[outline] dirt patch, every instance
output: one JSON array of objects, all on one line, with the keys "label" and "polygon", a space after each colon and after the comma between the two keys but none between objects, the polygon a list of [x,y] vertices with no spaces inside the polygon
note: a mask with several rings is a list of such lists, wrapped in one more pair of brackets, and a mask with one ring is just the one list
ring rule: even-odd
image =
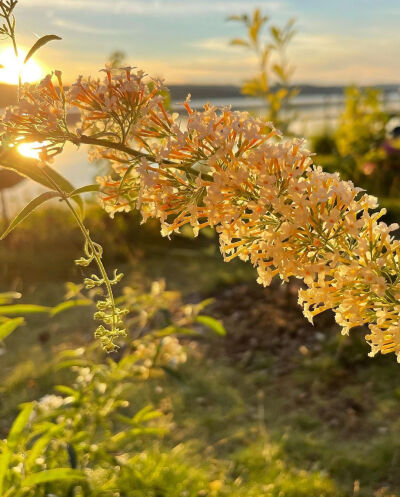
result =
[{"label": "dirt patch", "polygon": [[314,326],[309,323],[303,315],[301,307],[297,303],[299,284],[294,283],[282,285],[278,282],[272,286],[265,288],[255,283],[241,284],[227,288],[217,295],[214,304],[207,309],[212,315],[223,322],[227,331],[227,336],[222,345],[228,355],[241,358],[245,355],[249,356],[257,350],[265,350],[279,358],[285,359],[299,353],[306,355],[311,351],[318,351],[323,341],[339,331],[331,313],[325,313],[317,317]]}]

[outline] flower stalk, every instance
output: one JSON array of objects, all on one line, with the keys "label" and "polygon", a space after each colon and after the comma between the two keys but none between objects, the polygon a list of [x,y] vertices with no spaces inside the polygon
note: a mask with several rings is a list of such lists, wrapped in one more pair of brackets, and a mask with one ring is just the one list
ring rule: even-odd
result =
[{"label": "flower stalk", "polygon": [[92,240],[89,232],[71,201],[70,198],[42,168],[42,172],[60,195],[61,199],[65,202],[72,214],[85,240],[84,251],[84,256],[76,260],[75,265],[87,267],[94,261],[98,268],[101,277],[93,275],[89,278],[85,278],[84,283],[86,289],[97,287],[105,286],[106,290],[106,299],[97,301],[96,305],[98,310],[95,314],[95,318],[103,322],[95,331],[96,338],[99,338],[104,349],[109,352],[113,351],[117,348],[116,341],[119,337],[126,335],[126,331],[123,327],[123,318],[127,311],[116,306],[112,286],[118,283],[124,275],[115,271],[114,278],[110,279],[102,261],[103,250],[101,246]]}]

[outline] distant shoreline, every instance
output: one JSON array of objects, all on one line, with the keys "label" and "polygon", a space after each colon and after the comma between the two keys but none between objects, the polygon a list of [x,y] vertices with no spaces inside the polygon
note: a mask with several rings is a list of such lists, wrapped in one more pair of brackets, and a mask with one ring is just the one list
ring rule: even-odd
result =
[{"label": "distant shoreline", "polygon": [[[240,87],[235,85],[216,85],[211,84],[203,85],[186,83],[188,84],[168,85],[167,86],[171,94],[171,100],[174,102],[184,101],[189,92],[193,99],[206,101],[211,98],[214,99],[243,98]],[[294,87],[300,90],[300,95],[305,97],[314,95],[325,96],[342,96],[346,86],[336,85],[329,86],[305,84],[294,85]],[[11,105],[16,102],[17,90],[17,86],[0,83],[0,107]],[[399,91],[400,84],[379,84],[370,86],[379,89],[385,94]],[[369,87],[364,85],[361,88]]]},{"label": "distant shoreline", "polygon": [[[171,93],[171,99],[174,101],[184,100],[189,92],[191,95],[192,99],[223,98],[232,98],[243,97],[240,86],[230,85],[201,85],[187,83],[189,84],[167,85]],[[299,84],[292,87],[299,89],[301,96],[323,95],[332,96],[342,96],[347,86],[334,85],[330,86],[322,86],[307,84]],[[360,88],[366,88],[371,87],[379,89],[384,93],[390,93],[399,91],[400,84],[380,84],[368,86],[363,84]]]}]

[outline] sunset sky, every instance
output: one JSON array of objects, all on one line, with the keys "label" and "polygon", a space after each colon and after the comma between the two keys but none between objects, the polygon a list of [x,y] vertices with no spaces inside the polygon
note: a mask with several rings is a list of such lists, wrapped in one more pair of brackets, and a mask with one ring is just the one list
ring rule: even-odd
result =
[{"label": "sunset sky", "polygon": [[52,69],[61,69],[69,83],[78,74],[95,74],[115,49],[126,51],[129,64],[141,67],[152,74],[165,77],[169,83],[224,83],[237,84],[254,72],[255,60],[239,47],[229,47],[230,38],[241,35],[243,30],[239,24],[227,22],[226,17],[231,14],[249,12],[258,5],[276,24],[283,24],[291,17],[296,17],[298,33],[294,39],[290,52],[297,68],[295,76],[296,83],[331,84],[349,84],[396,83],[400,81],[400,0],[259,0],[200,0],[21,0],[16,11],[21,44],[29,48],[36,38],[45,34],[58,34],[64,39],[48,45],[41,53],[39,62]]}]

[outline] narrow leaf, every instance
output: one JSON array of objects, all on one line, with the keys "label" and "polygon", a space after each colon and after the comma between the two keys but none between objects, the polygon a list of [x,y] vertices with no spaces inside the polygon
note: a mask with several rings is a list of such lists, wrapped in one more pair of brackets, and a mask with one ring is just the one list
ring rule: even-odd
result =
[{"label": "narrow leaf", "polygon": [[24,323],[24,320],[21,316],[20,318],[16,318],[12,319],[9,320],[4,323],[0,324],[0,341],[3,340],[13,332],[17,328]]},{"label": "narrow leaf", "polygon": [[94,302],[89,299],[79,299],[75,300],[71,300],[64,302],[61,303],[53,308],[50,313],[52,317],[62,312],[75,307],[88,306],[92,305],[93,303]]},{"label": "narrow leaf", "polygon": [[12,231],[38,207],[45,202],[51,199],[56,197],[60,197],[60,193],[52,191],[50,192],[45,192],[41,194],[26,205],[22,210],[14,219],[10,224],[4,233],[1,235],[0,240],[4,239],[8,234]]},{"label": "narrow leaf", "polygon": [[[28,178],[56,192],[56,189],[52,181],[65,193],[69,193],[75,190],[74,186],[65,178],[59,173],[47,165],[38,167],[38,160],[22,156],[15,147],[0,150],[0,167],[12,170],[20,175]],[[81,211],[83,211],[83,204],[82,200],[79,196],[75,196],[73,199]]]},{"label": "narrow leaf", "polygon": [[216,333],[217,334],[221,336],[225,336],[226,335],[226,331],[224,327],[221,322],[209,316],[201,315],[197,316],[195,320],[200,323],[206,326]]},{"label": "narrow leaf", "polygon": [[25,465],[28,471],[35,465],[36,460],[45,450],[47,446],[56,433],[64,429],[63,424],[54,426],[41,436],[33,445],[25,461]]},{"label": "narrow leaf", "polygon": [[83,480],[86,478],[84,473],[75,469],[69,468],[57,468],[43,471],[30,475],[23,480],[21,484],[22,487],[33,487],[39,484],[48,482],[59,481]]},{"label": "narrow leaf", "polygon": [[27,403],[23,405],[23,406],[21,411],[15,420],[12,426],[7,439],[7,444],[9,449],[12,450],[16,447],[20,439],[22,432],[27,425],[32,412],[34,407],[34,403]]},{"label": "narrow leaf", "polygon": [[70,198],[71,197],[85,193],[94,192],[98,192],[100,188],[101,187],[97,184],[90,184],[92,185],[87,185],[76,189],[69,193]]},{"label": "narrow leaf", "polygon": [[155,411],[153,406],[151,405],[147,405],[137,412],[133,417],[131,421],[137,424],[142,423],[147,420],[152,419],[161,415],[160,411]]},{"label": "narrow leaf", "polygon": [[80,393],[70,387],[63,385],[56,385],[55,388],[58,392],[65,394],[63,395],[71,396],[74,398],[78,398],[80,395]]},{"label": "narrow leaf", "polygon": [[88,361],[83,359],[70,359],[72,360],[67,360],[59,363],[54,366],[54,370],[58,371],[62,369],[68,369],[74,366],[82,367],[86,367],[88,365]]},{"label": "narrow leaf", "polygon": [[30,304],[16,304],[12,305],[0,306],[0,315],[8,316],[12,315],[17,316],[28,314],[47,313],[51,313],[52,309],[51,307],[42,306],[38,305]]},{"label": "narrow leaf", "polygon": [[56,35],[45,35],[36,41],[35,43],[29,51],[24,60],[25,65],[38,49],[39,50],[43,45],[53,40],[61,40],[62,38]]}]

